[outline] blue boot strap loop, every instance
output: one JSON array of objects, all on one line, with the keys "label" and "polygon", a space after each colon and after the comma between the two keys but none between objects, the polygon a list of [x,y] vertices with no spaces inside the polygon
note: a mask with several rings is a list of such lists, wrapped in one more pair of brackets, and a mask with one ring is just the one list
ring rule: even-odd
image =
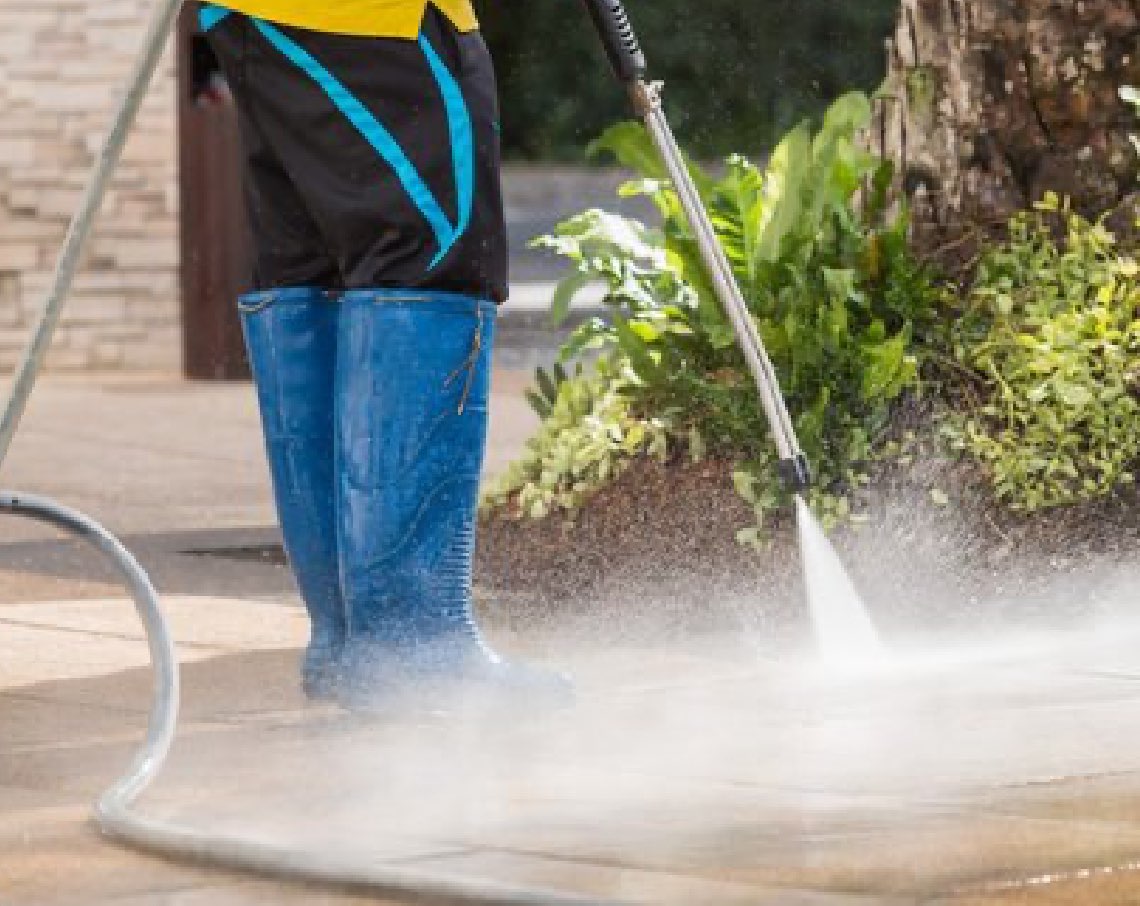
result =
[{"label": "blue boot strap loop", "polygon": [[241,315],[252,315],[263,311],[271,307],[277,301],[272,293],[264,293],[240,297],[238,301],[238,310]]},{"label": "blue boot strap loop", "polygon": [[312,304],[316,301],[326,301],[334,298],[334,294],[319,289],[300,287],[290,287],[288,288],[266,290],[249,293],[239,297],[237,304],[239,313],[243,315],[251,315],[259,313],[279,304]]},{"label": "blue boot strap loop", "polygon": [[451,386],[461,373],[466,372],[466,379],[463,392],[458,405],[457,412],[460,416],[464,413],[470,394],[483,347],[484,315],[482,307],[476,306],[477,324],[471,350],[467,358],[447,379],[444,384],[445,389]]},{"label": "blue boot strap loop", "polygon": [[375,304],[403,306],[412,309],[419,308],[453,312],[457,314],[474,314],[477,319],[477,326],[469,354],[444,382],[444,389],[449,388],[462,374],[466,373],[466,380],[457,411],[461,416],[466,410],[486,342],[487,321],[495,317],[497,310],[495,303],[488,298],[447,291],[382,288],[377,289],[348,291],[340,297],[347,303],[371,302]]},{"label": "blue boot strap loop", "polygon": [[488,297],[452,291],[425,288],[387,287],[368,288],[343,291],[338,295],[346,302],[368,302],[384,305],[406,305],[410,308],[421,307],[453,311],[457,313],[470,313],[474,305],[483,312],[485,317],[493,317],[498,306]]}]

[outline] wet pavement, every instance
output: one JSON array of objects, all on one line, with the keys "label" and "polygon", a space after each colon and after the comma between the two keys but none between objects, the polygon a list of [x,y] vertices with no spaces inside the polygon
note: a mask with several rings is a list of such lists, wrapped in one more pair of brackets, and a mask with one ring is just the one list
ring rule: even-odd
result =
[{"label": "wet pavement", "polygon": [[[695,639],[681,651],[631,642],[582,646],[550,633],[535,637],[498,633],[500,645],[575,671],[581,700],[567,712],[364,719],[302,704],[293,679],[305,624],[282,570],[256,555],[273,538],[252,410],[242,387],[133,389],[121,411],[101,410],[122,390],[64,382],[46,385],[40,413],[18,445],[4,482],[84,505],[133,538],[160,584],[184,665],[184,705],[178,740],[168,768],[142,806],[144,813],[190,826],[342,859],[585,893],[606,901],[689,904],[1134,904],[1140,901],[1140,668],[1140,629],[1110,620],[1085,632],[996,640],[970,651],[910,651],[876,675],[828,674],[788,652],[750,650],[742,640]],[[379,901],[159,861],[109,845],[89,824],[89,802],[124,770],[144,726],[150,691],[145,648],[129,604],[107,576],[88,581],[80,556],[37,529],[2,527],[0,543],[0,904],[157,904],[350,903]],[[526,435],[527,416],[509,376],[500,382],[494,462],[502,462]],[[115,436],[145,428],[128,457],[118,451]],[[209,436],[182,423],[212,412]],[[67,414],[92,416],[69,436]],[[82,476],[109,473],[108,483],[90,487]],[[167,481],[149,474],[165,460]]]}]

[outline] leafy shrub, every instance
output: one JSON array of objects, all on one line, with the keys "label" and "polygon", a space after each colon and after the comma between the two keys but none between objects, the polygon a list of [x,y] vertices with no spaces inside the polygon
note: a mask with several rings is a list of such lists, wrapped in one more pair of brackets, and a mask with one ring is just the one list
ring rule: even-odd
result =
[{"label": "leafy shrub", "polygon": [[[1140,266],[1117,252],[1114,238],[1101,224],[1088,222],[1050,196],[1032,212],[1016,215],[1011,222],[1009,240],[985,253],[953,336],[955,358],[978,375],[984,397],[969,416],[951,423],[947,431],[959,447],[969,451],[988,466],[997,496],[1015,509],[1029,511],[1100,497],[1133,480],[1131,470],[1140,455]],[[1058,242],[1049,224],[1061,217],[1066,235]]]},{"label": "leafy shrub", "polygon": [[[929,278],[907,250],[905,218],[886,208],[891,166],[860,148],[855,137],[871,116],[867,97],[850,93],[833,104],[816,136],[804,125],[787,134],[764,171],[740,155],[730,159],[717,179],[693,166],[693,174],[779,375],[799,436],[824,489],[836,488],[866,460],[888,420],[892,401],[916,381],[915,337],[931,322],[936,295]],[[608,318],[593,319],[575,332],[562,354],[569,360],[588,350],[601,358],[595,376],[570,383],[589,383],[595,396],[613,393],[624,401],[617,411],[636,420],[650,419],[697,457],[710,450],[739,460],[738,488],[755,509],[758,520],[781,500],[775,468],[776,455],[751,377],[701,263],[697,244],[650,140],[640,125],[626,123],[609,130],[592,148],[611,153],[641,176],[621,191],[649,196],[663,216],[656,230],[630,219],[594,209],[572,218],[537,242],[567,258],[575,268],[554,297],[554,317],[563,317],[576,290],[599,279],[608,286]],[[548,472],[532,461],[528,470],[516,471],[498,492],[530,494],[534,474]],[[596,430],[567,411],[559,430]],[[547,420],[543,437],[556,430]]]},{"label": "leafy shrub", "polygon": [[532,395],[532,404],[544,419],[538,432],[528,443],[524,455],[489,485],[483,496],[484,508],[511,507],[516,515],[539,519],[554,511],[575,511],[592,491],[617,477],[636,456],[646,454],[664,457],[668,444],[663,423],[635,416],[627,391],[628,377],[612,372],[610,363],[600,363],[595,371],[587,376],[580,367],[572,378],[560,371],[557,382],[542,372],[542,391]]}]

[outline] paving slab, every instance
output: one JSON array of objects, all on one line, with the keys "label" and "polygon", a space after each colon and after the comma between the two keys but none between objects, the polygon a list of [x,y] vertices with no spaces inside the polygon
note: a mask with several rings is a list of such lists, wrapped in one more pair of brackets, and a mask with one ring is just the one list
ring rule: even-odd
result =
[{"label": "paving slab", "polygon": [[[1032,893],[1007,887],[1015,881],[1056,875],[1058,888],[1079,883],[1065,873],[1128,864],[1140,851],[1140,784],[1124,742],[1103,733],[1140,694],[1140,683],[1089,674],[1066,660],[990,666],[948,690],[942,677],[913,678],[902,691],[861,706],[847,685],[825,693],[806,680],[783,677],[777,667],[633,649],[579,660],[584,700],[572,715],[498,724],[363,723],[330,710],[303,710],[293,686],[296,650],[235,651],[238,645],[212,634],[209,620],[196,637],[219,648],[187,663],[186,684],[190,708],[168,771],[145,806],[148,813],[194,826],[309,850],[356,853],[362,861],[410,857],[428,867],[652,903],[780,903],[1025,902],[1036,894],[1061,902],[1051,885],[1038,884]],[[0,876],[23,902],[60,902],[97,890],[97,902],[203,902],[259,902],[269,888],[123,853],[91,836],[84,805],[125,763],[141,725],[148,676],[138,667],[104,674],[102,662],[86,661],[75,678],[39,681],[0,693],[0,715],[16,717],[1,766]],[[863,738],[870,730],[883,734],[882,744],[909,747],[934,730],[934,705],[950,716],[969,706],[985,718],[944,722],[941,752],[881,765],[882,749]],[[251,647],[280,643],[280,626],[265,629],[265,602],[230,602],[236,637]],[[107,614],[106,633],[130,634],[111,608],[64,602],[59,607],[57,632],[100,632],[96,614]],[[1042,748],[1039,766],[1016,748],[1022,766],[1004,764],[1010,734],[997,732],[1003,720]],[[849,763],[827,772],[815,757],[804,760],[805,742]],[[1088,875],[1098,888],[1124,889],[1134,880]],[[214,613],[207,607],[190,608],[178,615],[194,636],[193,617]],[[1062,762],[1081,768],[1079,778],[1044,775]],[[996,742],[998,758],[975,760],[969,750]],[[1080,729],[1092,754],[1082,755],[1065,742]],[[1131,674],[1126,655],[1114,650],[1104,655]],[[916,784],[914,774],[934,769],[938,775]],[[35,617],[51,624],[50,606]],[[784,699],[798,690],[798,708]]]},{"label": "paving slab", "polygon": [[[0,628],[3,632],[5,655],[0,664],[0,688],[13,688],[83,675],[95,676],[150,664],[141,624],[129,599],[106,599],[10,604],[0,609]],[[230,651],[245,651],[299,647],[306,639],[307,623],[301,610],[259,601],[241,601],[193,596],[163,596],[161,602],[182,662],[190,662]]]},{"label": "paving slab", "polygon": [[[29,493],[45,494],[90,514],[120,536],[194,529],[215,530],[273,525],[274,518],[254,393],[248,382],[191,382],[166,374],[49,376],[39,381],[4,468],[3,486]],[[493,377],[487,470],[499,471],[518,453],[537,420],[522,394],[530,373],[498,369]],[[0,542],[55,536],[26,521],[0,520]]]},{"label": "paving slab", "polygon": [[[306,625],[285,570],[258,560],[257,550],[275,540],[252,395],[244,385],[190,385],[169,379],[50,380],[40,387],[4,480],[91,510],[128,538],[159,582],[184,664],[182,721],[168,767],[140,807],[145,814],[182,825],[313,853],[559,888],[638,903],[751,904],[1136,904],[1140,898],[1140,708],[1140,630],[1123,625],[965,652],[921,652],[878,675],[837,676],[750,651],[741,640],[703,641],[681,651],[623,641],[581,648],[556,638],[505,637],[509,643],[577,673],[581,700],[571,711],[366,719],[303,704],[295,677]],[[109,845],[90,826],[90,802],[126,767],[143,731],[152,683],[132,605],[93,563],[46,532],[9,522],[0,528],[0,904],[343,904],[380,901],[157,860]],[[492,470],[517,452],[534,422],[521,396],[524,375],[497,374]]]}]

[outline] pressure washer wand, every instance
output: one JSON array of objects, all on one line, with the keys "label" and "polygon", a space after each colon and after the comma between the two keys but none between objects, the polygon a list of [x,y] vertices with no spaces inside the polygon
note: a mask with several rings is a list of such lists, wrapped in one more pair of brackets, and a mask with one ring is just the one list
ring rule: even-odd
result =
[{"label": "pressure washer wand", "polygon": [[772,364],[728,260],[717,238],[715,231],[663,109],[661,83],[646,80],[646,60],[621,0],[583,0],[601,36],[608,56],[617,76],[627,88],[636,112],[643,120],[662,158],[697,240],[702,257],[722,306],[732,325],[753,377],[780,456],[780,473],[789,490],[796,493],[806,490],[811,480],[809,464],[800,446]]}]

